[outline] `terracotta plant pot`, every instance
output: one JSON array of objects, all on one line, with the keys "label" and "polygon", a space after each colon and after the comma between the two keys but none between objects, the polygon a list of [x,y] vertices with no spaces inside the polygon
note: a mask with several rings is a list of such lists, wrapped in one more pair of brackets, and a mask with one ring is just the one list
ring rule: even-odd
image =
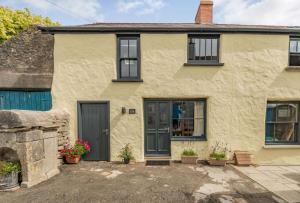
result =
[{"label": "terracotta plant pot", "polygon": [[65,159],[66,157],[66,162],[69,164],[75,164],[79,163],[79,162],[81,158],[81,156],[80,155],[77,155],[73,156],[66,156]]},{"label": "terracotta plant pot", "polygon": [[181,162],[184,164],[196,164],[197,162],[198,156],[181,156]]},{"label": "terracotta plant pot", "polygon": [[227,160],[223,160],[209,159],[208,161],[210,165],[215,166],[226,166]]}]

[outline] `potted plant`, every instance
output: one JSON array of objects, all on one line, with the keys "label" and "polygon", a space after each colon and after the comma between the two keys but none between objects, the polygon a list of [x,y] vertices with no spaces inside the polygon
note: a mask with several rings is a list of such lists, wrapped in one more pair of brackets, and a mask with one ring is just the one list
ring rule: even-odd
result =
[{"label": "potted plant", "polygon": [[21,171],[21,166],[19,162],[10,162],[2,161],[0,165],[0,189],[4,190],[13,188],[18,186],[19,184],[19,174]]},{"label": "potted plant", "polygon": [[90,150],[90,146],[87,141],[79,140],[77,140],[74,146],[72,146],[69,144],[65,145],[63,150],[60,151],[61,156],[65,158],[65,161],[69,164],[77,164],[80,160],[82,155],[83,155],[89,152]]},{"label": "potted plant", "polygon": [[132,146],[131,148],[130,144],[126,144],[121,150],[119,156],[117,157],[121,158],[124,164],[129,164],[131,160],[134,160],[133,152],[132,151]]},{"label": "potted plant", "polygon": [[225,166],[227,162],[227,152],[229,151],[228,144],[225,144],[221,142],[216,142],[216,143],[212,148],[212,152],[210,154],[209,161],[208,161],[210,165],[215,166]]},{"label": "potted plant", "polygon": [[185,149],[182,153],[181,158],[181,162],[184,164],[195,164],[197,163],[198,155],[193,149]]}]

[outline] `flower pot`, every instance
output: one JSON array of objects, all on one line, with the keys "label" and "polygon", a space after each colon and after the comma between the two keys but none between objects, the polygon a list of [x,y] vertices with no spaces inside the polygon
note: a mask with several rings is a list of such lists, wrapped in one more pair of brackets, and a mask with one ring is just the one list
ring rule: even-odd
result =
[{"label": "flower pot", "polygon": [[181,162],[184,164],[197,164],[198,156],[181,156]]},{"label": "flower pot", "polygon": [[66,157],[66,162],[69,164],[75,164],[79,163],[79,162],[81,158],[81,156],[80,155],[77,155],[73,156],[66,156],[65,159]]},{"label": "flower pot", "polygon": [[13,172],[6,174],[2,176],[0,183],[0,190],[6,190],[14,188],[19,186],[18,177],[19,177],[19,173],[17,172]]},{"label": "flower pot", "polygon": [[130,159],[123,159],[124,164],[129,164],[130,163]]},{"label": "flower pot", "polygon": [[223,160],[209,159],[208,161],[210,165],[215,166],[226,166],[227,160]]}]

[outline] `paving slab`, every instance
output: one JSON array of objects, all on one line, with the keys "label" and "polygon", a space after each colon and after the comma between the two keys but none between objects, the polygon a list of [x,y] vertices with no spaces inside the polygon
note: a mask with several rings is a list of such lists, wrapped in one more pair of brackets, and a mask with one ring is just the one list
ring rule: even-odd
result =
[{"label": "paving slab", "polygon": [[271,192],[272,192],[288,202],[293,203],[300,203],[300,166],[260,166],[256,167],[252,166],[248,167],[242,167],[234,166],[237,170],[241,172],[264,187]]}]

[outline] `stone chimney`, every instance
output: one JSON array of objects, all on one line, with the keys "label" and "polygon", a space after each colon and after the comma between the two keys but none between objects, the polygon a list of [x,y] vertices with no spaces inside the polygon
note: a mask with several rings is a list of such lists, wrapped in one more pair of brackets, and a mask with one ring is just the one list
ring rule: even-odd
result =
[{"label": "stone chimney", "polygon": [[213,0],[201,0],[200,3],[195,19],[195,23],[200,24],[212,24],[213,22]]}]

